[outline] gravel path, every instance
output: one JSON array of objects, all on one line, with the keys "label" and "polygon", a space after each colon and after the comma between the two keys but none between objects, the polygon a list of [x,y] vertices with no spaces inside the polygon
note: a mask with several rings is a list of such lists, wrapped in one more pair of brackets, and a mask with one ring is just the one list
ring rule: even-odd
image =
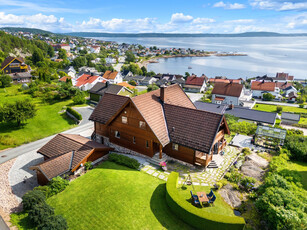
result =
[{"label": "gravel path", "polygon": [[19,205],[19,203],[16,197],[13,193],[11,186],[10,186],[8,177],[9,171],[16,160],[12,158],[12,160],[6,162],[0,165],[0,209],[1,209],[6,213],[10,213],[16,211],[16,210]]},{"label": "gravel path", "polygon": [[37,181],[36,172],[29,169],[30,166],[33,166],[42,162],[43,162],[43,156],[39,154],[38,154],[35,149],[34,151],[29,152],[18,157],[17,158],[15,162],[10,169],[8,177],[10,186],[11,186],[14,193],[15,194],[18,201],[21,202],[21,198],[27,191],[31,190],[38,185]]}]

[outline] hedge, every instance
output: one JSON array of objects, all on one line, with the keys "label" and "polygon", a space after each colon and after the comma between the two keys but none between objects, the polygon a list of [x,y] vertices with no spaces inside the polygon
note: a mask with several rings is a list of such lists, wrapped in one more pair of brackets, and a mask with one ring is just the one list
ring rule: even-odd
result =
[{"label": "hedge", "polygon": [[177,186],[179,174],[176,172],[172,172],[169,176],[168,180],[166,184],[166,201],[170,209],[182,220],[193,227],[197,229],[224,230],[222,229],[229,230],[240,230],[244,229],[245,223],[244,219],[241,217],[233,217],[227,216],[206,212],[205,209],[200,209],[190,204],[184,199],[180,195],[177,189]]},{"label": "hedge", "polygon": [[80,121],[82,120],[82,118],[81,114],[76,111],[70,107],[67,107],[66,112],[70,113],[72,115],[77,119]]},{"label": "hedge", "polygon": [[136,160],[132,158],[126,156],[113,153],[110,153],[108,157],[109,160],[121,165],[123,165],[133,169],[139,169],[140,163]]}]

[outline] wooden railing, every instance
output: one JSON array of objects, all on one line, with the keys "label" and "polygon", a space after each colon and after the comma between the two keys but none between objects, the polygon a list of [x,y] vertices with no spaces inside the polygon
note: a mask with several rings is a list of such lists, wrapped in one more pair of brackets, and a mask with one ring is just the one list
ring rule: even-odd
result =
[{"label": "wooden railing", "polygon": [[206,166],[206,161],[207,160],[203,159],[196,157],[195,160],[195,162],[201,164],[202,166]]}]

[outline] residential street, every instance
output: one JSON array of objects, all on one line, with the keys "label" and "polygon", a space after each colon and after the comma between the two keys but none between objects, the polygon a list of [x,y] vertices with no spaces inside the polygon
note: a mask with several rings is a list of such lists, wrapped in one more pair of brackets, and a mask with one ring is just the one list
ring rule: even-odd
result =
[{"label": "residential street", "polygon": [[271,101],[262,101],[258,99],[254,100],[257,102],[255,103],[262,104],[266,104],[283,106],[298,107],[300,106],[297,104],[287,103],[283,103]]}]

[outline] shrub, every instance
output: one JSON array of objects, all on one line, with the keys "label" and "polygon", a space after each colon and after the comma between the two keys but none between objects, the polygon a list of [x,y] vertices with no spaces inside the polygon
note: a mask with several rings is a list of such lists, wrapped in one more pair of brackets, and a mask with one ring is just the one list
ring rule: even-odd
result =
[{"label": "shrub", "polygon": [[245,155],[247,155],[251,154],[251,152],[250,148],[246,147],[242,149],[242,153]]},{"label": "shrub", "polygon": [[73,115],[74,117],[80,121],[81,119],[82,121],[82,117],[81,114],[76,111],[70,107],[67,107],[66,111]]},{"label": "shrub", "polygon": [[45,196],[43,192],[38,190],[34,190],[26,193],[22,198],[23,209],[27,211],[32,209],[36,204],[45,203]]},{"label": "shrub", "polygon": [[35,205],[34,205],[30,211],[28,212],[28,216],[31,221],[36,225],[40,225],[44,223],[51,215],[54,215],[54,210],[52,207],[45,203],[39,203]]},{"label": "shrub", "polygon": [[304,108],[304,104],[299,104],[299,108]]},{"label": "shrub", "polygon": [[54,178],[52,178],[52,179],[49,183],[48,187],[49,186],[51,190],[51,196],[55,195],[63,191],[69,184],[69,182],[68,181],[64,179],[59,176],[58,176]]},{"label": "shrub", "polygon": [[264,93],[262,96],[264,101],[272,101],[275,97],[270,93]]},{"label": "shrub", "polygon": [[227,184],[228,184],[228,181],[225,179],[223,179],[218,182],[216,184],[217,189],[220,189]]},{"label": "shrub", "polygon": [[46,185],[44,186],[39,186],[34,188],[33,190],[38,190],[43,192],[46,198],[46,199],[50,197],[51,197],[52,192],[50,187]]},{"label": "shrub", "polygon": [[90,161],[88,162],[87,162],[84,164],[85,170],[89,170],[93,168],[92,162]]},{"label": "shrub", "polygon": [[239,173],[238,170],[239,169],[233,169],[232,171],[225,174],[225,178],[230,182],[238,184],[243,178],[243,174]]},{"label": "shrub", "polygon": [[111,153],[108,158],[109,160],[121,165],[123,165],[133,169],[139,169],[140,163],[136,160],[132,158],[126,156],[113,153]]},{"label": "shrub", "polygon": [[84,104],[86,101],[85,96],[83,92],[79,92],[78,94],[77,92],[77,95],[73,97],[73,100],[74,104]]},{"label": "shrub", "polygon": [[64,230],[68,229],[67,223],[63,216],[59,215],[55,216],[56,215],[51,215],[53,216],[49,216],[41,225],[39,225],[37,229],[40,230]]},{"label": "shrub", "polygon": [[282,112],[283,108],[282,106],[277,106],[276,109],[277,114],[278,113]]},{"label": "shrub", "polygon": [[285,140],[285,142],[284,147],[286,147],[289,151],[290,149],[291,154],[290,158],[296,160],[307,162],[307,137],[301,136],[287,136]]},{"label": "shrub", "polygon": [[244,188],[246,191],[250,191],[254,189],[255,183],[258,181],[255,178],[246,176],[246,177],[243,178],[240,183],[241,183],[241,184]]}]

